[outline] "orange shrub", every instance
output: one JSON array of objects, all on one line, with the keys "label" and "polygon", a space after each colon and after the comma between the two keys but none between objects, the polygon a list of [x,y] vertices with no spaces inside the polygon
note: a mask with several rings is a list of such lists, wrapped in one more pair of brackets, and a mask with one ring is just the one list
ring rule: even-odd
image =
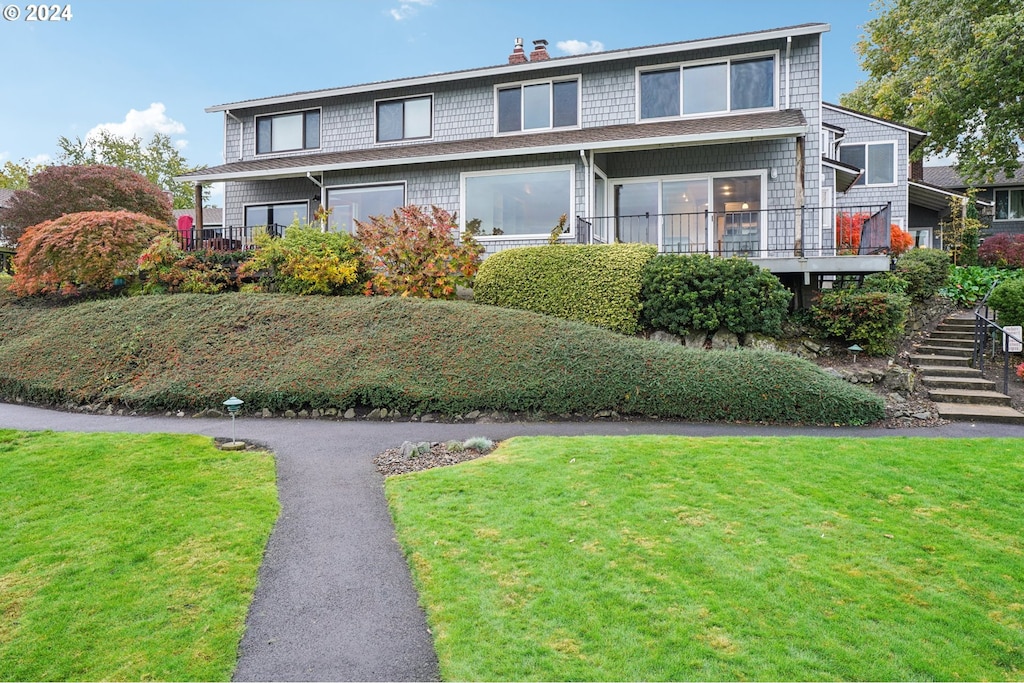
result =
[{"label": "orange shrub", "polygon": [[111,211],[73,213],[29,227],[21,237],[15,259],[16,274],[9,290],[20,296],[55,293],[65,295],[114,289],[117,277],[129,281],[137,275],[139,258],[157,236],[172,232],[169,225],[146,215],[124,211]]},{"label": "orange shrub", "polygon": [[[844,254],[854,254],[858,253],[860,242],[862,224],[871,217],[866,213],[851,214],[847,213],[840,213],[836,218],[836,242],[839,253]],[[890,241],[890,253],[896,257],[914,246],[913,236],[895,224],[891,224]]]}]

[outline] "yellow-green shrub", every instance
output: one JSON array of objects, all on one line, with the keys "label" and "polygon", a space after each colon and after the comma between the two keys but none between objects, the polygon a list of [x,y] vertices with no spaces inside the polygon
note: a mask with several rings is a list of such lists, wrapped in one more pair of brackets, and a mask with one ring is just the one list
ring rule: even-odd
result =
[{"label": "yellow-green shrub", "polygon": [[588,323],[626,334],[633,334],[639,329],[640,295],[644,265],[657,253],[655,246],[634,244],[590,245],[568,245],[560,244],[509,249],[490,256],[481,266],[475,281],[474,297],[477,302],[509,308],[522,309]]},{"label": "yellow-green shrub", "polygon": [[255,235],[256,249],[255,256],[243,268],[245,274],[264,273],[261,283],[261,288],[296,294],[350,295],[358,293],[366,277],[361,261],[361,251],[358,243],[349,233],[323,232],[317,227],[302,224],[297,221],[287,228],[284,238],[272,238],[266,233]]}]

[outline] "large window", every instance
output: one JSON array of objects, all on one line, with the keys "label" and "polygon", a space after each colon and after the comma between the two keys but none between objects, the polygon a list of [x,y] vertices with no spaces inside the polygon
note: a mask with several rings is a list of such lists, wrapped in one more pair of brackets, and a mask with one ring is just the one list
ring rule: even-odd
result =
[{"label": "large window", "polygon": [[256,122],[257,139],[256,144],[256,154],[263,154],[320,148],[320,110],[310,110],[303,112],[257,117]]},{"label": "large window", "polygon": [[332,230],[344,231],[354,234],[357,229],[354,221],[364,221],[374,216],[388,216],[396,209],[405,205],[405,188],[403,184],[332,188],[327,190],[327,208],[331,211],[329,222]]},{"label": "large window", "polygon": [[995,190],[994,194],[995,198],[995,220],[1024,220],[1024,189],[1009,189],[1007,190]]},{"label": "large window", "polygon": [[775,107],[775,56],[762,56],[750,59],[729,59],[639,72],[640,120],[712,113],[719,113]]},{"label": "large window", "polygon": [[378,102],[376,108],[377,133],[376,138],[378,142],[387,142],[411,139],[429,138],[432,134],[432,100],[430,96]]},{"label": "large window", "polygon": [[895,183],[896,172],[895,165],[895,142],[884,142],[882,143],[853,144],[841,145],[839,152],[841,162],[857,167],[865,171],[854,185],[890,185]]},{"label": "large window", "polygon": [[261,226],[267,226],[272,236],[283,236],[283,230],[297,219],[304,223],[308,221],[308,202],[294,202],[286,203],[247,206],[244,211],[245,215],[245,225],[250,227]]},{"label": "large window", "polygon": [[577,126],[579,105],[579,79],[570,80],[541,82],[498,88],[496,97],[497,115],[497,132],[504,133]]},{"label": "large window", "polygon": [[573,217],[573,167],[557,167],[557,168],[495,173],[491,172],[463,174],[463,215],[466,226],[475,226],[481,236],[548,236],[563,214]]}]

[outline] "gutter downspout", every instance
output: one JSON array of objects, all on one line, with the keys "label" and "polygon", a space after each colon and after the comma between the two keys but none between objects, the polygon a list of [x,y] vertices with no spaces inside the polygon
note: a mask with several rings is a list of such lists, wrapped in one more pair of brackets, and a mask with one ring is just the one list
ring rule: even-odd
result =
[{"label": "gutter downspout", "polygon": [[790,72],[792,36],[787,36],[786,59],[786,110],[790,109],[791,81]]},{"label": "gutter downspout", "polygon": [[[585,205],[584,213],[589,213],[591,204],[591,187],[593,180],[593,176],[592,165],[588,163],[587,155],[585,149],[580,149],[579,153],[585,171],[584,196]],[[588,244],[593,243],[593,231],[591,227],[588,237]],[[579,235],[577,235],[577,240],[579,239]]]}]

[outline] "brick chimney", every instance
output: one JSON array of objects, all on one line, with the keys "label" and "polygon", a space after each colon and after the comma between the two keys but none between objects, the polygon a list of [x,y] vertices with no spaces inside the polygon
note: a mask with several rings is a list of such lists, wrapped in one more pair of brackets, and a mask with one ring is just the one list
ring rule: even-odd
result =
[{"label": "brick chimney", "polygon": [[522,64],[528,62],[523,47],[523,38],[516,38],[513,52],[508,56],[508,64]]},{"label": "brick chimney", "polygon": [[544,39],[533,40],[534,48],[530,54],[529,58],[531,62],[542,61],[550,59],[549,55],[546,48],[548,41]]},{"label": "brick chimney", "polygon": [[912,161],[910,164],[910,181],[923,181],[923,159],[918,161]]}]

